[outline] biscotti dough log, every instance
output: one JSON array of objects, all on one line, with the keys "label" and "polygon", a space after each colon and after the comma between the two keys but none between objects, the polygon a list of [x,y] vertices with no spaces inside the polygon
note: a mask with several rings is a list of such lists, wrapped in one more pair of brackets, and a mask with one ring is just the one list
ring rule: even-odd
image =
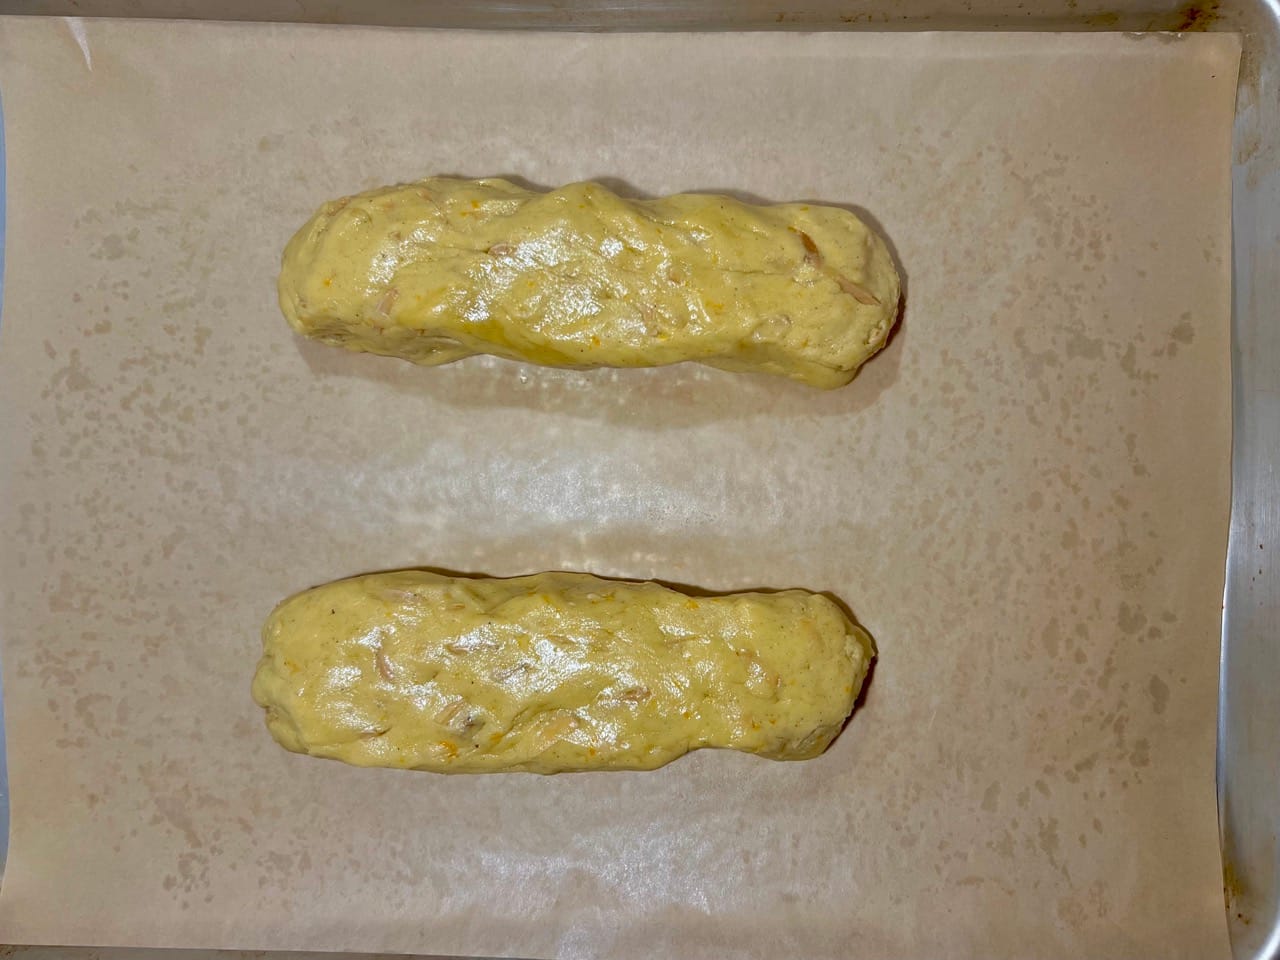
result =
[{"label": "biscotti dough log", "polygon": [[726,747],[777,759],[806,759],[821,753],[844,725],[875,653],[871,638],[826,597],[801,591],[692,597],[655,583],[623,582],[570,573],[546,573],[510,579],[453,578],[419,570],[356,577],[307,590],[280,603],[263,627],[264,652],[251,687],[273,737],[289,750],[359,765],[412,768],[439,772],[562,771],[656,768],[698,747]]},{"label": "biscotti dough log", "polygon": [[539,194],[500,179],[467,180],[437,177],[328,202],[287,244],[278,282],[283,314],[298,332],[328,343],[434,366],[479,353],[556,367],[648,367],[693,360],[730,370],[760,371],[831,389],[851,380],[859,366],[883,346],[898,313],[900,281],[885,242],[852,213],[840,208],[809,204],[749,205],[724,196],[687,194],[646,201],[625,200],[590,181]]}]

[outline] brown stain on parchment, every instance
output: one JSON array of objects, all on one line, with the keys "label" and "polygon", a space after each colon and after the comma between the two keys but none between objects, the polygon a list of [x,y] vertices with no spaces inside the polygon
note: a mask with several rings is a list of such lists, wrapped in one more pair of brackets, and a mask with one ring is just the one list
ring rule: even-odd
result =
[{"label": "brown stain on parchment", "polygon": [[1182,7],[1176,14],[1176,19],[1171,29],[1177,32],[1202,32],[1212,29],[1220,16],[1221,0],[1201,0],[1201,2]]},{"label": "brown stain on parchment", "polygon": [[1091,14],[1084,18],[1084,23],[1089,26],[1105,29],[1111,28],[1120,22],[1120,14],[1112,11],[1105,11],[1097,13]]}]

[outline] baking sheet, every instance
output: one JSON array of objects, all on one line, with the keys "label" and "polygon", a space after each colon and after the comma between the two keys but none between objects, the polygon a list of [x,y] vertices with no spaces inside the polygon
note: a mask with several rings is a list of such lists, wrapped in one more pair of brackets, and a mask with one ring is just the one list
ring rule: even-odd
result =
[{"label": "baking sheet", "polygon": [[[0,20],[0,64],[9,170],[4,320],[0,330],[1,625],[13,823],[0,909],[0,936],[11,941],[577,956],[985,955],[1226,955],[1213,797],[1213,723],[1228,484],[1229,141],[1238,44],[1233,37],[903,35],[545,36],[189,24]],[[649,775],[453,778],[353,769],[284,754],[271,743],[247,694],[261,619],[281,595],[354,572],[413,563],[504,575],[555,567],[689,582],[713,589],[802,586],[840,594],[878,638],[882,653],[864,706],[827,756],[802,765],[705,752]],[[272,285],[280,246],[322,198],[430,172],[515,175],[544,186],[594,175],[643,193],[702,188],[861,205],[887,231],[905,268],[908,305],[900,334],[850,387],[833,393],[695,368],[581,374],[479,360],[431,371],[298,342],[275,313]]]}]

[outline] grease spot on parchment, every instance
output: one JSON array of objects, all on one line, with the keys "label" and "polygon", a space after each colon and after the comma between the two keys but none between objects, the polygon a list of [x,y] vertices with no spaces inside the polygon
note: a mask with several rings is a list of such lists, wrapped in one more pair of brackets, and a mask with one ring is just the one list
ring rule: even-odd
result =
[{"label": "grease spot on parchment", "polygon": [[993,781],[984,792],[981,808],[983,811],[994,813],[998,807],[1000,791],[1000,785],[998,781]]},{"label": "grease spot on parchment", "polygon": [[1147,687],[1147,691],[1151,699],[1153,712],[1157,714],[1163,714],[1168,706],[1170,694],[1170,688],[1161,678],[1154,674],[1150,677]]}]

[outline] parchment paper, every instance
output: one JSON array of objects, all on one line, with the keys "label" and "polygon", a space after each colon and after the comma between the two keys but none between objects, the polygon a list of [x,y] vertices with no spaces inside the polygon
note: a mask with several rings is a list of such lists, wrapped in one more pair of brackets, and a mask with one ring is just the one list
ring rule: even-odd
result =
[{"label": "parchment paper", "polygon": [[[3,677],[12,793],[12,842],[0,902],[0,933],[7,941],[409,951],[549,957],[1212,957],[1226,954],[1213,790],[1215,684],[1228,492],[1228,148],[1239,44],[1232,36],[858,35],[499,35],[320,28],[6,20],[0,24],[0,74],[8,152],[8,227],[0,374]],[[408,564],[504,575],[561,567],[724,589],[801,586],[842,596],[879,640],[881,655],[864,704],[828,755],[797,765],[706,751],[652,774],[452,778],[355,768],[286,754],[271,742],[247,693],[264,616],[281,596],[326,579]],[[646,194],[699,188],[859,205],[889,234],[909,280],[904,323],[887,351],[836,393],[694,367],[575,374],[481,359],[432,370],[300,342],[277,314],[273,285],[281,245],[323,199],[434,172],[517,175],[541,186],[598,176]]]}]

